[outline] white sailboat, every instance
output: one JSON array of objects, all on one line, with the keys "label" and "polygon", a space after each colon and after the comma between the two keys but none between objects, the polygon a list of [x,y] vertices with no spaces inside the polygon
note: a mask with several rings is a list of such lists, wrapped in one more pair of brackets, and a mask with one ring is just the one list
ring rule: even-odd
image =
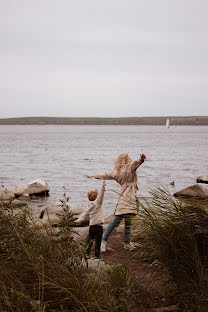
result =
[{"label": "white sailboat", "polygon": [[169,128],[170,124],[169,119],[167,119],[166,122],[166,128]]}]

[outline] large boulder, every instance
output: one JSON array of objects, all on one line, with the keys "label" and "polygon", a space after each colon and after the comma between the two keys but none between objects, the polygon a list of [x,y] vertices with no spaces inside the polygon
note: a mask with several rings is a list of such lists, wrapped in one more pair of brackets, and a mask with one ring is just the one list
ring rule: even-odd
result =
[{"label": "large boulder", "polygon": [[[39,220],[39,223],[48,225],[49,226],[55,226],[59,224],[60,220],[60,216],[64,214],[64,212],[63,208],[60,203],[50,203],[50,204],[42,206],[38,206],[33,208],[33,213],[36,220]],[[68,203],[69,204],[67,204],[70,209],[75,215],[74,219],[77,219],[82,212],[83,214],[83,209],[75,206]]]},{"label": "large boulder", "polygon": [[13,200],[15,198],[15,194],[13,192],[6,189],[2,187],[0,189],[0,200]]},{"label": "large boulder", "polygon": [[192,197],[197,198],[208,199],[208,184],[198,183],[181,190],[174,193],[174,196],[179,197]]},{"label": "large boulder", "polygon": [[197,183],[203,183],[208,184],[208,176],[199,176],[196,180]]},{"label": "large boulder", "polygon": [[89,226],[80,227],[79,225],[79,227],[75,227],[74,229],[73,238],[76,242],[83,242],[87,237],[89,233]]},{"label": "large boulder", "polygon": [[49,191],[50,189],[47,183],[43,181],[39,180],[34,180],[26,185],[22,185],[14,188],[12,191],[15,195],[17,198],[24,195],[25,196],[29,195],[30,196],[34,196],[32,195],[39,196],[47,196],[49,195]]}]

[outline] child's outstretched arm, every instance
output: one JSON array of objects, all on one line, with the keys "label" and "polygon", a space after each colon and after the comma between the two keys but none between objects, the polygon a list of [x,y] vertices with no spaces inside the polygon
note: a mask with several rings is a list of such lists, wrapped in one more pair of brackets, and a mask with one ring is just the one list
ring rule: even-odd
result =
[{"label": "child's outstretched arm", "polygon": [[79,224],[85,221],[88,221],[89,219],[89,211],[90,209],[89,208],[87,209],[81,214],[77,220],[74,221],[78,224]]},{"label": "child's outstretched arm", "polygon": [[102,186],[99,192],[97,197],[96,202],[98,205],[102,205],[103,200],[104,196],[105,189],[106,183],[107,182],[103,181]]}]

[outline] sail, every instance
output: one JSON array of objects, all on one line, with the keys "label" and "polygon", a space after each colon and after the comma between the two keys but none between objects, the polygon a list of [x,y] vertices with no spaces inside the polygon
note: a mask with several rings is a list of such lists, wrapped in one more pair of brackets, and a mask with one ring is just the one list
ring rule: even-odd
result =
[{"label": "sail", "polygon": [[170,123],[168,118],[166,121],[166,128],[169,128],[169,125]]}]

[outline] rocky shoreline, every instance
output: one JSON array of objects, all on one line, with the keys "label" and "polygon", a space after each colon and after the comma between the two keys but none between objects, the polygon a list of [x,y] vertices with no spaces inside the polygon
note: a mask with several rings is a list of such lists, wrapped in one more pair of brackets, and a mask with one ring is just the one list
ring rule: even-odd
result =
[{"label": "rocky shoreline", "polygon": [[[8,203],[11,207],[16,208],[20,207],[26,203],[28,206],[32,207],[32,211],[33,217],[36,222],[38,226],[46,226],[50,227],[58,226],[60,220],[59,216],[64,213],[63,208],[61,202],[56,202],[44,204],[32,204],[32,199],[36,198],[49,196],[50,188],[45,181],[38,180],[34,180],[26,185],[17,186],[10,190],[5,189],[2,185],[0,192],[0,200]],[[208,176],[201,176],[196,178],[197,183],[186,188],[178,191],[173,194],[176,197],[202,199],[208,199]],[[77,241],[81,241],[87,236],[88,232],[88,226],[89,222],[86,222],[76,227],[74,238]],[[83,209],[79,207],[73,205],[68,202],[66,204],[72,213],[75,215],[74,220],[75,220],[83,213]],[[105,219],[104,226],[104,230],[111,220],[113,216],[110,216]]]},{"label": "rocky shoreline", "polygon": [[[23,204],[27,203],[28,206],[31,206],[32,199],[36,198],[40,198],[49,196],[50,188],[47,183],[47,182],[36,179],[37,180],[32,181],[25,185],[17,186],[10,190],[6,189],[4,186],[1,186],[0,191],[0,201],[8,202],[8,204],[12,206],[17,208],[22,206]],[[60,202],[52,202],[54,203],[42,204],[38,204],[32,205],[33,215],[39,224],[46,224],[49,226],[57,226],[60,218],[56,215],[61,215],[63,212],[63,208]],[[187,187],[172,194],[176,197],[186,198],[203,199],[208,199],[208,176],[200,176],[196,178],[196,184]],[[68,202],[67,204],[71,211],[76,215],[75,219],[79,217],[79,215],[83,213],[83,209],[79,207],[73,205]],[[81,232],[85,232],[83,228],[89,225],[85,223],[78,226],[77,225],[77,229],[82,228]],[[109,223],[109,217],[105,221],[105,225]]]}]

